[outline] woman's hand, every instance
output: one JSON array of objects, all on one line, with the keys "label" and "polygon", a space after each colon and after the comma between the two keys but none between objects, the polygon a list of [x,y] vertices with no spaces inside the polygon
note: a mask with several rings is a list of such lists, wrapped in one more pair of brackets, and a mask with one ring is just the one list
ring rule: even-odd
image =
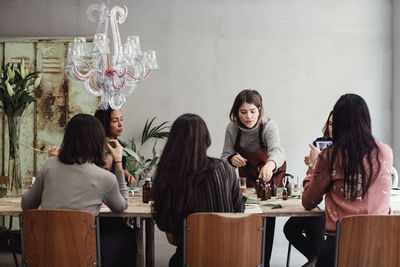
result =
[{"label": "woman's hand", "polygon": [[124,170],[124,173],[126,181],[130,183],[131,184],[135,184],[136,182],[136,181],[133,175],[131,174],[126,170]]},{"label": "woman's hand", "polygon": [[310,153],[309,155],[311,163],[310,165],[313,165],[317,159],[320,152],[314,145],[310,144],[309,145],[310,149]]},{"label": "woman's hand", "polygon": [[58,156],[60,151],[60,147],[53,146],[49,149],[48,153],[48,157],[57,156]]},{"label": "woman's hand", "polygon": [[239,155],[236,155],[231,158],[232,165],[238,167],[244,167],[246,164],[247,159],[246,159]]},{"label": "woman's hand", "polygon": [[310,156],[306,156],[305,155],[304,160],[305,165],[310,167],[310,165],[311,167],[313,163]]},{"label": "woman's hand", "polygon": [[[119,142],[118,140],[114,139],[109,139],[107,144],[106,145],[107,150],[111,153],[114,162],[121,162],[122,164],[122,154],[123,148]],[[109,144],[111,143],[116,147],[114,148]]]},{"label": "woman's hand", "polygon": [[271,180],[273,173],[273,171],[276,167],[276,165],[274,161],[270,160],[271,161],[267,161],[267,162],[260,171],[259,176],[259,178],[263,179],[265,182],[269,182]]}]

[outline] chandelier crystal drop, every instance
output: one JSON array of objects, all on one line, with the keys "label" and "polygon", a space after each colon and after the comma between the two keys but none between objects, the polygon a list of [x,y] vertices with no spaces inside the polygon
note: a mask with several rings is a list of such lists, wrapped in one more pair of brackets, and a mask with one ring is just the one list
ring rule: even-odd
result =
[{"label": "chandelier crystal drop", "polygon": [[[97,22],[93,14],[98,11],[98,27],[91,46],[86,43],[86,39],[82,37],[74,38],[74,42],[69,44],[65,66],[66,73],[70,79],[75,80],[82,81],[88,93],[95,96],[101,96],[100,108],[103,109],[110,107],[114,110],[118,110],[126,103],[126,97],[132,93],[140,81],[146,79],[149,75],[151,70],[159,69],[157,62],[155,50],[141,51],[140,41],[138,36],[129,36],[122,46],[118,25],[124,22],[128,14],[127,5],[108,7],[108,0],[104,0],[101,5],[95,4],[90,6],[87,11],[88,19],[93,22]],[[109,36],[109,27],[111,27],[111,35]]]}]

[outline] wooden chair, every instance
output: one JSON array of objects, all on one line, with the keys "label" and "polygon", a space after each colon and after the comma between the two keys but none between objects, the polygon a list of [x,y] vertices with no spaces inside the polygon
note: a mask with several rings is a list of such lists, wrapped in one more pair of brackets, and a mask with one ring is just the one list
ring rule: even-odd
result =
[{"label": "wooden chair", "polygon": [[22,212],[20,219],[22,246],[22,251],[23,265],[30,267],[52,267],[56,266],[61,267],[82,266],[100,266],[100,255],[98,218],[86,211],[70,210],[27,210]]},{"label": "wooden chair", "polygon": [[261,216],[256,214],[230,213],[195,213],[188,216],[184,223],[184,266],[188,266],[192,267],[203,266],[211,267],[216,266],[242,267],[259,266],[263,266],[264,258],[265,230],[265,221]]},{"label": "wooden chair", "polygon": [[376,267],[385,266],[400,266],[400,216],[388,215],[357,215],[346,217],[337,222],[337,234],[336,245],[335,266],[343,267],[372,266]]}]

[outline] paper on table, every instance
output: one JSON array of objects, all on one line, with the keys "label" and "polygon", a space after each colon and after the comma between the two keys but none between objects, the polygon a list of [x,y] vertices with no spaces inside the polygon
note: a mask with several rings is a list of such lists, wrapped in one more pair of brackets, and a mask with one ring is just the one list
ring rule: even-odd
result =
[{"label": "paper on table", "polygon": [[259,203],[259,199],[257,198],[247,197],[245,205],[246,204],[257,204]]},{"label": "paper on table", "polygon": [[102,207],[100,208],[100,212],[110,212],[111,210],[106,206],[107,207]]},{"label": "paper on table", "polygon": [[270,207],[272,209],[279,209],[284,207],[280,204],[275,204],[267,203],[262,205],[264,207]]},{"label": "paper on table", "polygon": [[247,204],[245,205],[245,209],[244,213],[262,213],[262,211],[258,204]]}]

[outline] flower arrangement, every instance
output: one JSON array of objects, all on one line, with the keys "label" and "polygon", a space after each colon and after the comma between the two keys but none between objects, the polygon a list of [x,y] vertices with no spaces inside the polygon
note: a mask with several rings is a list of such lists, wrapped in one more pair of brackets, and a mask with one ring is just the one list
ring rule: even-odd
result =
[{"label": "flower arrangement", "polygon": [[25,65],[24,58],[18,65],[16,69],[14,69],[14,64],[8,63],[3,71],[2,71],[0,66],[0,90],[0,99],[3,105],[1,107],[7,115],[11,115],[22,116],[24,111],[31,102],[36,102],[36,98],[34,97],[35,89],[39,86],[41,79],[41,72],[33,72],[29,73],[29,69]]},{"label": "flower arrangement", "polygon": [[41,72],[33,72],[29,73],[29,68],[25,66],[25,62],[23,58],[20,63],[17,64],[16,69],[14,64],[8,63],[3,70],[0,67],[0,99],[1,103],[0,108],[3,109],[7,117],[9,137],[9,159],[8,166],[9,190],[14,191],[14,189],[18,195],[22,186],[20,164],[19,146],[20,124],[20,119],[24,111],[32,102],[36,102],[35,94],[35,90],[39,85],[41,81]]}]

